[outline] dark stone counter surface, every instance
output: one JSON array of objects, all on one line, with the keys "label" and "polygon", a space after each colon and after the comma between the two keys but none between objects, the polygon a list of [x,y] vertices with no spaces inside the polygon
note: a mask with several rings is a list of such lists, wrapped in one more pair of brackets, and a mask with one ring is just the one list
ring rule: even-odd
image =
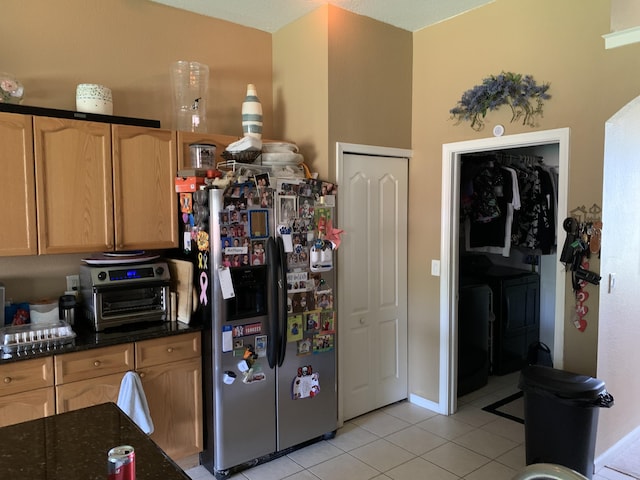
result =
[{"label": "dark stone counter surface", "polygon": [[187,475],[112,402],[99,405],[0,428],[0,476],[4,479],[39,480],[105,480],[107,476],[107,454],[111,448],[122,445],[134,446],[136,461],[136,480],[190,480]]},{"label": "dark stone counter surface", "polygon": [[0,351],[0,364],[30,359],[38,357],[60,354],[120,344],[169,336],[198,331],[202,330],[202,325],[187,324],[180,322],[152,322],[125,326],[103,332],[94,332],[82,325],[72,327],[77,336],[72,343],[61,346],[55,346],[8,353]]}]

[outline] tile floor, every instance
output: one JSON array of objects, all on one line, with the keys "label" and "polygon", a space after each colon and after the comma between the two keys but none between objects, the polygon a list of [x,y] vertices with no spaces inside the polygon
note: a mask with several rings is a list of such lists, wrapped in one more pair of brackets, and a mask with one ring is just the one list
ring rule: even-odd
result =
[{"label": "tile floor", "polygon": [[[492,377],[488,386],[458,399],[458,412],[452,416],[443,416],[404,401],[346,422],[333,439],[317,443],[272,461],[231,476],[229,480],[361,480],[374,479],[413,480],[418,479],[441,480],[510,480],[517,471],[525,465],[524,426],[516,422],[482,411],[481,408],[518,391],[516,386],[519,373],[500,377]],[[605,467],[595,474],[592,480],[628,480],[632,479]],[[214,480],[213,476],[201,465],[186,472],[194,480]]]}]

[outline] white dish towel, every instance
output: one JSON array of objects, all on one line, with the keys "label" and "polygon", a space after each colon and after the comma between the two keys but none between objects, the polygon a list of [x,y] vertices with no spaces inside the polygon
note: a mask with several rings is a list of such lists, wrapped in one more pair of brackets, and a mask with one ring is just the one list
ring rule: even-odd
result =
[{"label": "white dish towel", "polygon": [[118,407],[132,419],[138,426],[144,432],[149,435],[154,431],[153,423],[150,414],[147,401],[143,389],[141,380],[136,372],[130,371],[123,376],[120,388],[117,403]]}]

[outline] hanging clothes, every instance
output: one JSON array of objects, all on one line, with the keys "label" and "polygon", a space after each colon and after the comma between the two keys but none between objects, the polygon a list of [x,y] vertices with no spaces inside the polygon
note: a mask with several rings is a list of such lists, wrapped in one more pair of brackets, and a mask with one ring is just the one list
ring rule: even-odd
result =
[{"label": "hanging clothes", "polygon": [[545,167],[539,157],[506,155],[495,153],[474,155],[463,160],[461,172],[461,219],[464,223],[465,245],[469,251],[496,253],[509,256],[511,247],[517,247],[543,254],[552,253],[555,246],[556,226],[557,191],[551,170]]}]

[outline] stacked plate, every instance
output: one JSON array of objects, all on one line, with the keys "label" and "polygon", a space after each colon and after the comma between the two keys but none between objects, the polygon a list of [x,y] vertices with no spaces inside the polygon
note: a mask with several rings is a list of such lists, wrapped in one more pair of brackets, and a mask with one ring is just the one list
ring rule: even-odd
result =
[{"label": "stacked plate", "polygon": [[296,166],[302,164],[304,161],[303,155],[299,154],[297,145],[291,143],[281,142],[265,142],[262,146],[262,164],[266,166],[278,167],[289,166]]}]

